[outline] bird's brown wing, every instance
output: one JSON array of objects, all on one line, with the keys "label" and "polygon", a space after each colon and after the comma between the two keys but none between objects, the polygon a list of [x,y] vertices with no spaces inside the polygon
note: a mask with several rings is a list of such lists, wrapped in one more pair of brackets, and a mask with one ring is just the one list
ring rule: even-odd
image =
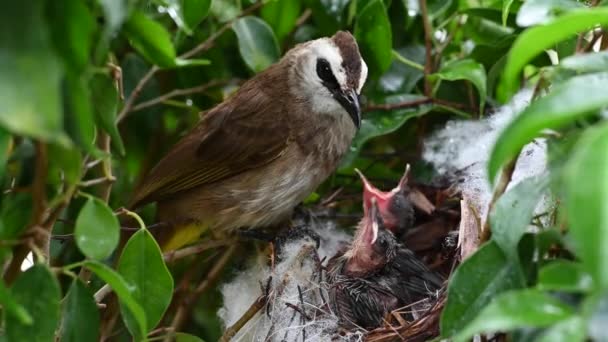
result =
[{"label": "bird's brown wing", "polygon": [[201,121],[196,128],[176,144],[152,170],[135,193],[132,202],[132,207],[164,199],[180,192],[227,178],[268,163],[277,158],[285,151],[290,139],[290,129],[279,101],[273,99],[257,87],[244,87],[233,98],[213,109]]}]

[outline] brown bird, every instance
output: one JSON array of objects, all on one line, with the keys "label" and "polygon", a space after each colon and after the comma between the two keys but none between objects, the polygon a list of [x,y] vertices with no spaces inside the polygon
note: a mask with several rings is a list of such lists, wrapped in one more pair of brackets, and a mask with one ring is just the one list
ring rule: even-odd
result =
[{"label": "brown bird", "polygon": [[171,149],[150,172],[135,193],[132,202],[132,208],[157,201],[157,219],[168,226],[162,229],[160,241],[164,250],[176,249],[195,240],[208,229],[215,233],[229,233],[241,228],[253,228],[273,226],[288,220],[295,206],[304,199],[335,170],[342,156],[346,153],[361,122],[361,114],[358,97],[367,76],[367,67],[360,55],[356,41],[350,33],[341,31],[329,38],[322,38],[297,45],[278,62],[246,82],[235,94],[206,113],[197,126]]},{"label": "brown bird", "polygon": [[436,291],[441,288],[442,280],[438,275],[428,269],[413,253],[398,242],[393,234],[384,226],[382,214],[379,209],[377,199],[372,196],[368,206],[364,201],[364,216],[359,225],[353,242],[347,251],[332,258],[328,264],[328,281],[331,307],[340,320],[340,324],[348,328],[358,328],[371,329],[381,326],[385,317],[392,311],[431,296]]}]

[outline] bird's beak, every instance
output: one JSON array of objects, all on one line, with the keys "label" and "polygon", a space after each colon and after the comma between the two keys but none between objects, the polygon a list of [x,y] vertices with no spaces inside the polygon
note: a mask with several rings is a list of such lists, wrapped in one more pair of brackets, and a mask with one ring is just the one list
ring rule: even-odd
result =
[{"label": "bird's beak", "polygon": [[362,231],[359,232],[357,240],[358,245],[363,246],[372,246],[376,241],[378,236],[379,226],[381,221],[380,216],[378,210],[376,199],[372,198],[370,210],[367,210],[365,214],[365,224],[361,227]]},{"label": "bird's beak", "polygon": [[355,125],[358,130],[361,124],[361,112],[359,100],[359,97],[355,91],[356,90],[346,90],[344,91],[340,90],[336,92],[335,91],[334,96],[336,99],[349,114]]}]

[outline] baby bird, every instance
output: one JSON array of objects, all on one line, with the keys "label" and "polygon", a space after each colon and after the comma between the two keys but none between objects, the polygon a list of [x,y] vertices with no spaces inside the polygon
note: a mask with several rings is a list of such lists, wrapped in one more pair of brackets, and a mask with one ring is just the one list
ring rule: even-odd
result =
[{"label": "baby bird", "polygon": [[397,236],[401,236],[409,229],[413,226],[415,217],[412,202],[408,197],[410,193],[410,189],[408,185],[409,171],[409,165],[407,165],[404,173],[398,184],[395,188],[388,192],[381,191],[368,181],[364,175],[357,169],[354,169],[359,175],[363,183],[363,195],[364,207],[368,208],[371,207],[371,203],[372,197],[376,199],[379,212],[385,227]]},{"label": "baby bird", "polygon": [[375,197],[371,197],[369,202],[364,202],[364,217],[359,223],[355,237],[350,247],[344,254],[335,256],[328,264],[328,275],[330,303],[342,326],[349,328],[361,328],[369,330],[381,326],[385,317],[392,311],[430,296],[442,286],[442,279],[426,267],[413,253],[398,242],[393,234],[385,225],[379,205]]}]

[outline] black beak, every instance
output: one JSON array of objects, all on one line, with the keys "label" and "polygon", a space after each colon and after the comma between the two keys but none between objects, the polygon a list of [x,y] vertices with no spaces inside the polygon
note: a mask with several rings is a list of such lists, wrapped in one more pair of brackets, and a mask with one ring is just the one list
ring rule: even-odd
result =
[{"label": "black beak", "polygon": [[361,111],[359,102],[359,98],[355,91],[351,90],[343,91],[340,90],[334,93],[334,97],[343,107],[349,114],[355,125],[358,130],[361,124]]}]

